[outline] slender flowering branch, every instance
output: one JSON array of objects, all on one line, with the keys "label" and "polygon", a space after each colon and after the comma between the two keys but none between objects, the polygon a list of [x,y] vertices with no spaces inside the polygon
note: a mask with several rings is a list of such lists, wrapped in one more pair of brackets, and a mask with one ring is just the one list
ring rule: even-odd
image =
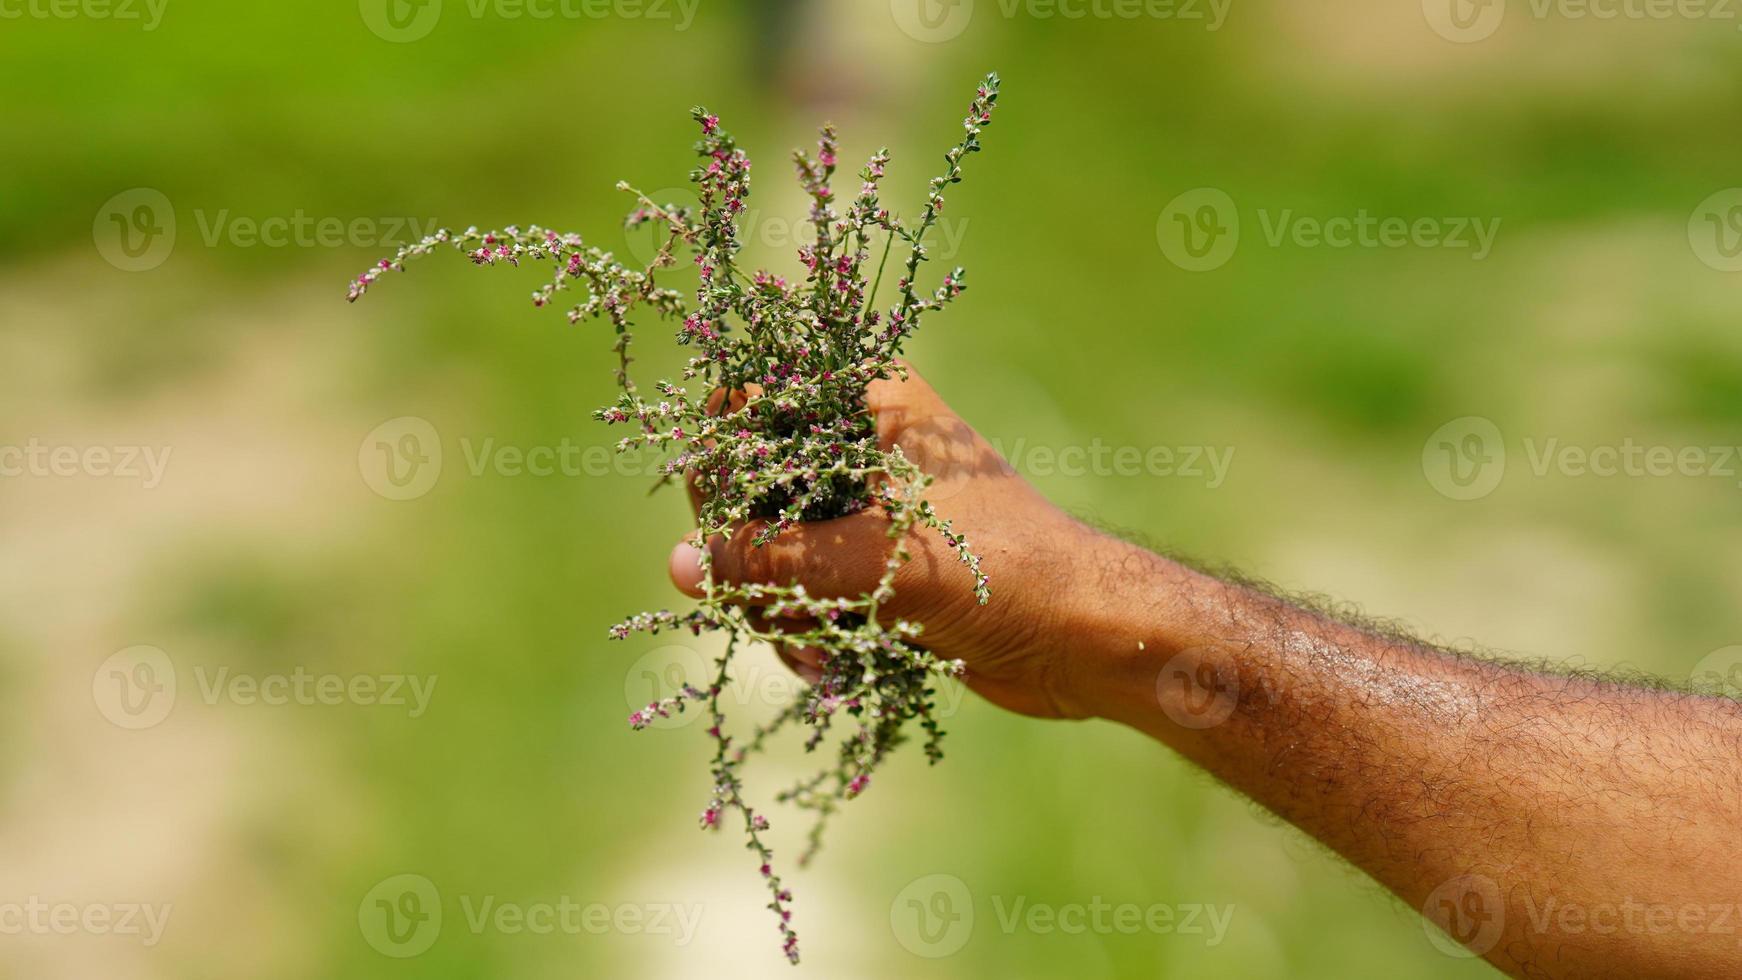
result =
[{"label": "slender flowering branch", "polygon": [[[998,77],[989,74],[970,103],[962,141],[948,151],[917,222],[903,225],[880,201],[879,185],[891,156],[881,148],[859,172],[859,191],[843,206],[833,192],[839,142],[834,127],[823,127],[815,154],[794,153],[797,176],[809,199],[814,238],[798,249],[802,280],[739,267],[739,225],[750,191],[751,161],[711,112],[691,110],[701,132],[692,180],[701,204],[689,210],[658,202],[623,182],[617,186],[637,199],[625,227],[654,226],[662,242],[651,262],[633,268],[575,235],[534,227],[435,233],[379,262],[349,285],[352,302],[407,263],[446,246],[481,266],[537,266],[550,278],[531,295],[535,306],[553,305],[570,289],[579,297],[566,310],[571,323],[605,319],[614,329],[619,395],[594,417],[625,430],[618,452],[662,452],[661,481],[687,477],[698,491],[697,532],[705,540],[750,533],[752,545],[765,546],[796,524],[874,510],[886,518],[892,547],[876,587],[860,597],[826,598],[809,595],[802,585],[730,584],[715,577],[708,548],[700,548],[703,597],[693,611],[640,612],[609,628],[612,639],[677,630],[722,634],[726,644],[706,689],[687,684],[628,716],[634,730],[690,709],[705,712],[716,751],[710,764],[711,792],[698,820],[703,830],[718,831],[729,811],[742,817],[747,849],[755,851],[788,959],[799,961],[791,892],[774,869],[768,819],[744,796],[743,767],[773,736],[803,725],[807,752],[838,736],[834,759],[775,798],[815,815],[801,865],[818,852],[825,827],[845,802],[868,791],[874,772],[917,719],[930,761],[942,758],[934,685],[964,672],[961,661],[939,660],[923,647],[919,625],[883,615],[898,571],[911,556],[904,542],[918,528],[940,534],[963,564],[981,604],[991,597],[978,555],[923,496],[931,480],[896,447],[881,449],[864,394],[870,382],[901,376],[896,356],[924,314],[954,299],[964,288],[962,269],[951,271],[927,294],[916,286],[928,233],[944,207],[943,189],[961,179],[963,158],[977,150],[997,100]],[[820,677],[807,694],[741,740],[728,732],[723,698],[742,647],[756,642],[820,650]],[[677,381],[661,379],[646,394],[630,376],[633,316],[644,311],[677,324],[676,342],[694,351]],[[872,306],[895,241],[908,247],[896,301],[884,315]],[[696,273],[689,293],[665,282],[688,267]],[[773,619],[794,629],[778,633],[758,625]],[[762,606],[764,617],[751,617],[745,606]]]},{"label": "slender flowering branch", "polygon": [[961,143],[946,152],[946,173],[931,180],[927,202],[916,230],[903,236],[911,244],[905,275],[897,285],[901,290],[901,301],[891,311],[886,336],[888,348],[899,353],[903,341],[917,328],[919,318],[926,311],[943,305],[962,291],[964,270],[958,268],[946,278],[931,299],[920,298],[914,290],[920,263],[929,259],[924,250],[924,237],[944,209],[943,188],[961,180],[961,165],[964,155],[982,150],[979,137],[984,127],[989,125],[998,94],[999,80],[996,74],[990,74],[978,90],[963,123],[964,137]]}]

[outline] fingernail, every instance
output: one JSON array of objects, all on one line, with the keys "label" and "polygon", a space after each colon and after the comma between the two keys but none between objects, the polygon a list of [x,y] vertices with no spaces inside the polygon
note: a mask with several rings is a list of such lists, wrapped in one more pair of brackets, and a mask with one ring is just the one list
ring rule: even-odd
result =
[{"label": "fingernail", "polygon": [[681,591],[688,593],[699,592],[703,576],[700,564],[702,553],[692,541],[686,539],[674,547],[669,559],[668,572],[673,583]]}]

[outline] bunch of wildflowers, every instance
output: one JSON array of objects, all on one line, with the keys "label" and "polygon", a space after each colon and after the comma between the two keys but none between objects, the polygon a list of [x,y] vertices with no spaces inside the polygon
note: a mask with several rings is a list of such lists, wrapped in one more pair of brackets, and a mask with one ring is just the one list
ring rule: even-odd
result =
[{"label": "bunch of wildflowers", "polygon": [[[698,107],[697,209],[663,205],[620,182],[639,201],[626,226],[652,226],[661,245],[651,263],[634,269],[575,235],[534,227],[437,233],[398,251],[350,284],[349,300],[357,300],[386,273],[446,245],[461,250],[477,265],[546,265],[552,276],[531,298],[541,308],[572,287],[586,297],[567,311],[571,323],[602,317],[614,328],[621,394],[595,417],[628,429],[617,450],[665,452],[660,481],[690,480],[701,541],[749,533],[763,547],[797,522],[826,520],[876,508],[887,518],[891,549],[876,588],[860,597],[813,597],[799,584],[731,584],[714,578],[709,549],[701,548],[704,597],[693,611],[641,613],[610,628],[612,638],[673,629],[724,634],[726,646],[705,689],[690,684],[630,715],[634,729],[686,709],[707,711],[713,741],[712,792],[699,820],[703,829],[717,830],[730,810],[742,817],[748,848],[756,852],[789,960],[799,960],[789,891],[773,868],[773,851],[762,839],[770,823],[743,795],[742,766],[772,735],[794,724],[806,726],[805,750],[816,751],[836,727],[843,729],[832,762],[776,797],[816,814],[801,865],[817,852],[825,823],[842,802],[860,794],[909,721],[918,718],[929,759],[941,759],[934,684],[939,677],[961,676],[962,662],[937,659],[920,644],[918,624],[881,618],[899,568],[910,559],[905,536],[921,526],[942,535],[967,568],[980,603],[989,601],[988,581],[967,541],[923,499],[930,480],[896,447],[881,449],[864,395],[869,382],[900,375],[897,357],[924,315],[947,304],[965,289],[964,270],[954,269],[929,293],[917,286],[926,235],[944,208],[943,190],[960,179],[963,157],[977,150],[998,97],[995,73],[978,88],[963,123],[964,138],[945,154],[946,170],[932,181],[919,218],[903,224],[881,204],[878,188],[890,156],[880,149],[860,172],[858,193],[842,205],[833,192],[838,152],[835,129],[824,126],[815,154],[794,152],[797,175],[809,199],[814,239],[798,249],[803,281],[739,267],[739,220],[750,192],[750,160],[713,115]],[[745,736],[727,735],[722,700],[739,648],[755,640],[820,650],[820,678],[803,697]],[[631,315],[640,307],[678,324],[677,342],[694,350],[678,383],[661,379],[647,397],[630,377]],[[892,305],[878,310],[875,299],[895,242],[907,251]],[[687,252],[700,278],[692,300],[658,282]],[[778,620],[803,625],[782,633],[765,625]]]}]

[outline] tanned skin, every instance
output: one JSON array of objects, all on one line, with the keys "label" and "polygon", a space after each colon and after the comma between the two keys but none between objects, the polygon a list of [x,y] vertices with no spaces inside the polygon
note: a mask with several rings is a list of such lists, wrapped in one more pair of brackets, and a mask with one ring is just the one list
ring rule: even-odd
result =
[{"label": "tanned skin", "polygon": [[[1528,978],[1742,977],[1742,868],[1735,859],[1742,830],[1742,706],[1735,701],[1482,660],[1357,624],[1206,574],[1079,523],[1042,498],[910,368],[908,379],[874,383],[867,395],[885,445],[894,444],[938,480],[929,495],[940,513],[966,532],[992,578],[993,602],[976,605],[969,576],[935,533],[916,531],[886,614],[924,624],[924,643],[939,656],[964,660],[968,687],[1003,708],[1040,718],[1112,719],[1157,739],[1330,847],[1507,974]],[[760,549],[743,533],[710,543],[716,575],[731,582],[802,583],[816,596],[857,596],[872,589],[892,546],[881,514],[799,525]],[[671,577],[682,591],[699,594],[696,546],[685,541],[671,555]],[[787,664],[814,681],[817,651],[784,649]]]}]

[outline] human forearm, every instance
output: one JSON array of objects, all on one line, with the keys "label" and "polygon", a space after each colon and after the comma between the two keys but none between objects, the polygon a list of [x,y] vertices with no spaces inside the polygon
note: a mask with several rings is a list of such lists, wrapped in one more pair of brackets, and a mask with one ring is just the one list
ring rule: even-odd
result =
[{"label": "human forearm", "polygon": [[[1520,976],[1717,975],[1739,958],[1735,934],[1714,929],[1712,906],[1738,901],[1728,861],[1742,803],[1736,771],[1742,714],[1732,702],[1535,673],[1465,657],[1336,620],[1103,537],[1086,553],[1105,573],[1086,597],[1074,599],[1066,635],[1082,639],[1063,653],[1064,699],[1076,714],[1098,715],[1138,727],[1326,843],[1412,904],[1445,922],[1498,965]],[[1626,923],[1628,903],[1676,913],[1698,907],[1708,928],[1653,928],[1642,911]]]},{"label": "human forearm", "polygon": [[[1036,717],[1104,717],[1145,731],[1322,841],[1502,968],[1522,977],[1736,976],[1742,876],[1731,869],[1732,842],[1742,834],[1742,708],[1734,702],[1543,673],[1455,654],[1196,571],[1073,521],[1041,497],[917,377],[873,384],[866,394],[881,436],[938,479],[926,491],[941,515],[970,539],[991,578],[991,603],[982,606],[949,543],[937,534],[909,533],[894,600],[878,613],[919,624],[924,645],[938,657],[961,660],[967,685],[998,705]],[[804,583],[814,596],[857,597],[874,589],[891,551],[888,519],[870,509],[832,521],[795,525],[766,547],[755,547],[755,527],[709,544],[714,572],[728,582]],[[672,555],[672,578],[681,590],[702,594],[697,551],[686,544]],[[780,652],[796,668],[818,666],[803,646]]]}]

